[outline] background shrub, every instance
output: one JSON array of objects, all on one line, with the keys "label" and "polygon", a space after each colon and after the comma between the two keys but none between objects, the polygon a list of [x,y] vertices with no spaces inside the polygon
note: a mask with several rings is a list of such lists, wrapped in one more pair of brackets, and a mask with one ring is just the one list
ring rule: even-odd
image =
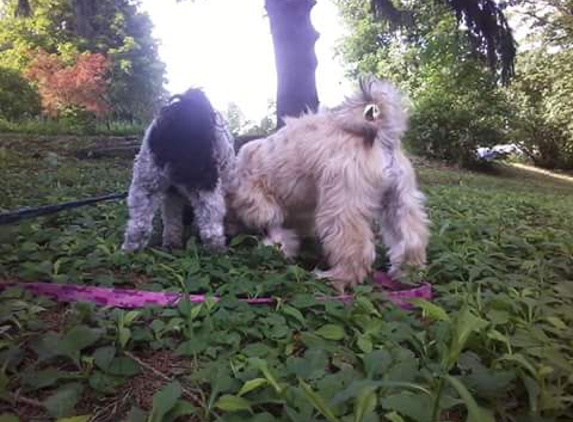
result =
[{"label": "background shrub", "polygon": [[39,94],[30,84],[18,71],[0,67],[0,118],[12,120],[38,115],[41,110],[41,100]]},{"label": "background shrub", "polygon": [[406,142],[412,151],[421,155],[458,164],[465,167],[471,167],[477,164],[478,158],[475,151],[480,147],[488,147],[509,142],[506,123],[509,113],[505,96],[499,91],[494,88],[480,92],[467,89],[463,92],[450,86],[439,86],[431,85],[420,91],[416,98],[410,119],[409,129],[406,136]]},{"label": "background shrub", "polygon": [[547,168],[573,169],[573,52],[569,50],[560,50],[550,53],[540,49],[535,49],[521,55],[518,64],[516,78],[508,91],[513,104],[513,117],[511,123],[512,139],[521,146],[523,150],[536,165]]}]

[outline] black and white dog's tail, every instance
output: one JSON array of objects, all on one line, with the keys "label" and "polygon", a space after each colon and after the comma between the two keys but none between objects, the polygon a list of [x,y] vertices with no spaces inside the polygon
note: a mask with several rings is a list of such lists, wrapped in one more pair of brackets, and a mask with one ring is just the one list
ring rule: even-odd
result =
[{"label": "black and white dog's tail", "polygon": [[174,184],[185,186],[190,189],[209,190],[215,189],[219,177],[217,164],[213,153],[216,133],[215,112],[210,102],[202,90],[192,88],[183,93],[172,97],[167,105],[163,107],[148,133],[148,139],[149,147],[158,166],[168,169],[170,177]]}]

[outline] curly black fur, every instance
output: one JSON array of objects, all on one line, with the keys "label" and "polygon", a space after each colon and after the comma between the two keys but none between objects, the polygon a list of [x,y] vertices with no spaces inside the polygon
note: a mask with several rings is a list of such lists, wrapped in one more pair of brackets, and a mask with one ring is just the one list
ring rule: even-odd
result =
[{"label": "curly black fur", "polygon": [[216,186],[219,177],[218,170],[213,153],[213,145],[215,141],[215,113],[210,102],[202,90],[192,88],[182,94],[172,97],[169,104],[162,108],[149,135],[149,145],[157,163],[161,167],[168,166],[171,178],[175,184],[180,184],[190,189],[213,190]]}]

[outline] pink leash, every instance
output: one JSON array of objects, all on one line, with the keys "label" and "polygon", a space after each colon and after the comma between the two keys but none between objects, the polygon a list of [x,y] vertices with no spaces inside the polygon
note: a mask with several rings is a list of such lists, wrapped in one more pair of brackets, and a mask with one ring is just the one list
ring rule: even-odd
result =
[{"label": "pink leash", "polygon": [[[45,282],[5,282],[0,284],[0,288],[9,287],[16,287],[23,288],[36,295],[47,296],[60,302],[91,302],[97,305],[130,309],[144,307],[149,305],[158,306],[174,306],[185,294],[172,292],[157,292],[129,289],[78,285],[74,284],[61,284]],[[391,280],[386,273],[377,272],[374,279],[376,284],[388,290],[386,293],[388,300],[405,309],[409,309],[413,306],[407,300],[414,298],[429,300],[432,298],[431,284],[425,283],[418,287],[408,290],[404,284]],[[239,299],[251,305],[270,304],[277,303],[275,298],[264,298]],[[317,297],[318,301],[337,301],[348,303],[354,298],[351,294],[331,297]],[[188,299],[193,303],[203,303],[209,296],[191,294]],[[215,301],[219,301],[220,297],[211,297]]]}]

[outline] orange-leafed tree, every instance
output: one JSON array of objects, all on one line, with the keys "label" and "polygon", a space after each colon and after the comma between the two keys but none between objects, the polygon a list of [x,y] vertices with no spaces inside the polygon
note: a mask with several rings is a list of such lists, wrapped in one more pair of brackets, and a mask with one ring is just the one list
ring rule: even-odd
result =
[{"label": "orange-leafed tree", "polygon": [[42,100],[43,109],[49,116],[56,117],[66,110],[77,108],[93,113],[97,116],[102,116],[109,110],[105,100],[105,96],[108,86],[106,77],[111,64],[107,57],[98,53],[83,53],[75,55],[70,61],[64,61],[58,54],[50,54],[40,49],[35,54],[25,75],[28,79],[36,85]]}]

